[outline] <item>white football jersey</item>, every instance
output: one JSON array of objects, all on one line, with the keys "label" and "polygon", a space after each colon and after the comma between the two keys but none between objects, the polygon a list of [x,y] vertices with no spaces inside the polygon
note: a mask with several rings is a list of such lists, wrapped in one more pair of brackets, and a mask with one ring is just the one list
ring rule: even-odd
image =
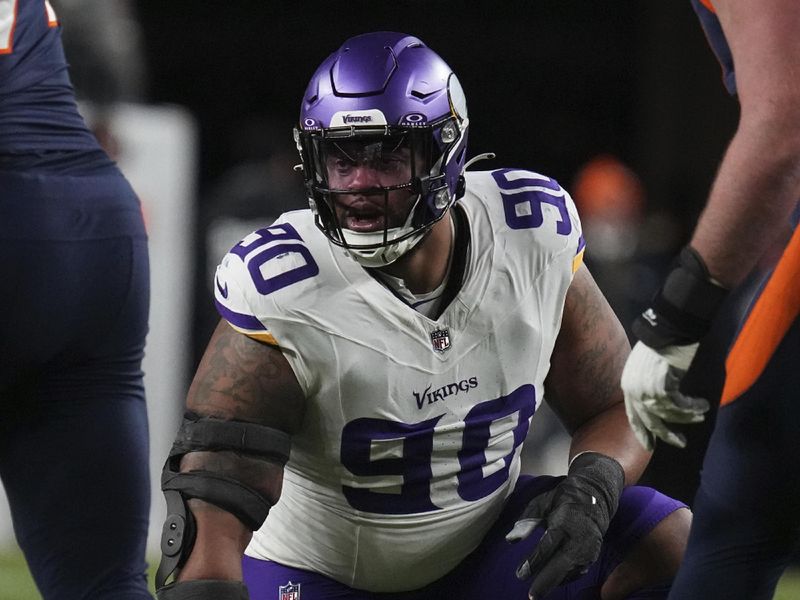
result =
[{"label": "white football jersey", "polygon": [[461,291],[437,320],[429,319],[402,302],[317,230],[310,210],[285,213],[273,225],[248,235],[225,256],[216,273],[216,300],[221,315],[243,334],[280,345],[308,400],[302,430],[294,436],[280,500],[246,550],[248,555],[327,575],[351,587],[378,592],[402,591],[422,587],[449,572],[476,547],[498,515],[519,474],[521,449],[534,411],[539,406],[568,286],[583,254],[583,240],[575,207],[569,195],[552,179],[529,171],[504,169],[466,174],[466,194],[459,202],[468,220],[471,244]]}]

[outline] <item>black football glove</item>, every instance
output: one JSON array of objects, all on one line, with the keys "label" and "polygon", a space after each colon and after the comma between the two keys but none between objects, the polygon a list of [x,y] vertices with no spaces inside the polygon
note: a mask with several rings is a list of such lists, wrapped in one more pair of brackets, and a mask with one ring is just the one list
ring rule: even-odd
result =
[{"label": "black football glove", "polygon": [[528,537],[539,524],[544,524],[546,529],[533,554],[518,567],[516,574],[522,581],[533,576],[529,594],[532,599],[542,598],[554,588],[583,574],[599,556],[603,537],[616,510],[624,484],[624,470],[616,460],[595,452],[584,452],[575,457],[570,465],[567,476],[553,489],[537,496],[531,501],[506,538],[510,542],[517,542]]}]

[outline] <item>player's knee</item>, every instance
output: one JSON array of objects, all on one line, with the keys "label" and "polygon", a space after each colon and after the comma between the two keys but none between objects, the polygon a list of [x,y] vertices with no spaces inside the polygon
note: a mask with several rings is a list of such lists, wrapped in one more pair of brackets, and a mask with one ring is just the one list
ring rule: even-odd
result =
[{"label": "player's knee", "polygon": [[637,590],[670,582],[677,572],[686,548],[692,518],[692,514],[688,508],[682,508],[673,512],[665,518],[634,546],[624,559],[610,575],[602,587],[601,596],[603,600],[621,600]]}]

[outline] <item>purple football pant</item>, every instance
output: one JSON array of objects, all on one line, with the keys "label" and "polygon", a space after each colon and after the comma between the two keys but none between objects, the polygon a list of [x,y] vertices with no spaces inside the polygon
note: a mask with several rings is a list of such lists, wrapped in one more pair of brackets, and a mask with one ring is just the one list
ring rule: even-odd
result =
[{"label": "purple football pant", "polygon": [[[281,591],[294,600],[421,600],[425,599],[484,600],[495,598],[527,600],[530,581],[519,581],[515,575],[516,567],[532,552],[544,530],[538,529],[527,539],[516,544],[505,542],[505,536],[533,497],[553,487],[562,478],[521,476],[499,519],[478,547],[450,573],[421,589],[399,593],[373,593],[355,589],[320,574],[246,556],[243,561],[244,580],[249,589],[251,600],[281,600]],[[618,510],[607,531],[600,557],[581,578],[553,590],[544,600],[582,600],[599,599],[602,584],[630,549],[668,515],[685,505],[650,488],[630,486],[622,495]],[[640,591],[629,598],[665,598],[669,590],[669,581],[659,586]]]}]

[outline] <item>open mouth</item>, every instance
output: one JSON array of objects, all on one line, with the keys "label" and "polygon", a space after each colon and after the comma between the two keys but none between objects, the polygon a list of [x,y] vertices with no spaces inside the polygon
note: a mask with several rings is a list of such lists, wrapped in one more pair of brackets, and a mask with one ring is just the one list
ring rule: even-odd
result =
[{"label": "open mouth", "polygon": [[358,232],[371,232],[383,230],[386,221],[384,212],[375,205],[370,203],[362,203],[352,204],[348,206],[343,203],[338,203],[338,208],[340,223],[343,228]]}]

